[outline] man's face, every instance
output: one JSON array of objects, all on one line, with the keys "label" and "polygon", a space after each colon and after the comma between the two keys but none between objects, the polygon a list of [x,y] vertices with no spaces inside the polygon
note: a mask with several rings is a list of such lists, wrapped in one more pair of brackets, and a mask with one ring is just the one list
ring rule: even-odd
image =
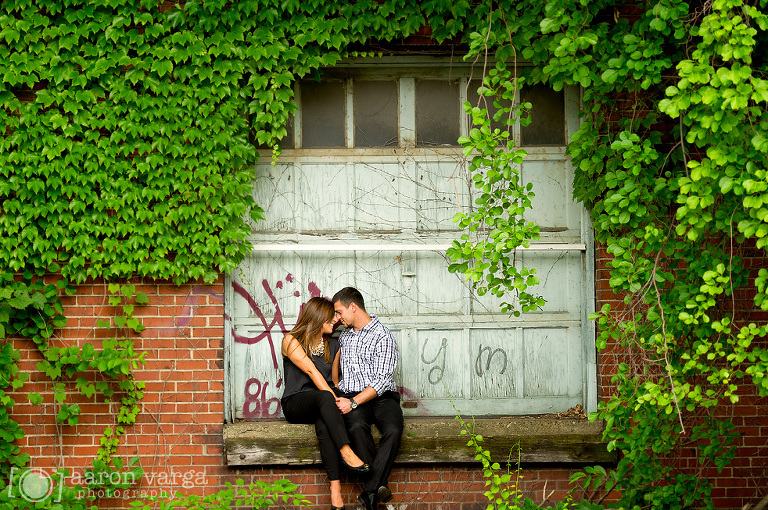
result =
[{"label": "man's face", "polygon": [[341,301],[334,302],[335,317],[346,327],[351,326],[354,316],[354,311],[353,307],[355,307],[354,303],[352,303],[347,307],[344,306]]}]

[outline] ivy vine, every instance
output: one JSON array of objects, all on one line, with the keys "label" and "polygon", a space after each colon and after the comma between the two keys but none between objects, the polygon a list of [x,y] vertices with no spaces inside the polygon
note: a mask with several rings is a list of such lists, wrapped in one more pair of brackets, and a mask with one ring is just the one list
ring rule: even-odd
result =
[{"label": "ivy vine", "polygon": [[[534,195],[533,184],[522,184],[520,177],[520,165],[527,154],[524,149],[515,149],[511,134],[511,122],[518,118],[523,126],[531,122],[525,112],[532,104],[517,104],[515,95],[522,80],[514,74],[514,69],[509,69],[504,59],[499,58],[478,90],[480,97],[491,98],[493,106],[484,108],[468,102],[463,106],[473,121],[469,134],[458,139],[464,150],[464,155],[471,158],[467,171],[471,174],[474,185],[479,191],[472,212],[457,212],[453,221],[466,231],[446,252],[450,259],[449,271],[461,273],[471,282],[479,295],[489,293],[501,299],[501,311],[518,316],[523,312],[535,311],[545,305],[544,299],[529,292],[529,288],[539,283],[535,268],[517,266],[517,247],[530,247],[530,242],[539,240],[539,226],[525,219],[524,212],[531,208]],[[483,49],[485,40],[477,36],[468,56]],[[506,121],[506,129],[493,126],[493,122]]]},{"label": "ivy vine", "polygon": [[[136,352],[131,336],[105,338],[99,350],[92,344],[62,346],[51,343],[55,328],[66,326],[59,292],[71,293],[75,290],[64,280],[49,284],[27,272],[20,281],[6,277],[0,289],[0,331],[11,337],[22,336],[29,338],[36,344],[42,356],[36,368],[51,379],[56,422],[71,426],[77,426],[81,413],[79,405],[67,403],[67,391],[73,387],[88,398],[98,394],[108,402],[113,397],[119,397],[120,405],[115,428],[107,427],[104,431],[96,458],[85,472],[86,487],[70,487],[63,482],[71,472],[62,468],[46,479],[48,483],[59,482],[46,491],[50,503],[63,504],[73,508],[86,508],[89,503],[130,486],[129,480],[139,480],[143,473],[138,458],[131,459],[127,466],[124,460],[113,455],[126,427],[134,424],[139,413],[144,384],[133,377],[134,370],[144,363],[145,353]],[[18,390],[28,379],[28,374],[20,371],[17,364],[20,354],[11,343],[3,343],[0,374],[8,374],[0,380],[0,474],[3,478],[0,482],[0,508],[20,508],[37,503],[36,498],[24,493],[23,481],[28,472],[24,469],[30,459],[29,455],[21,452],[15,441],[24,437],[24,432],[9,414],[15,402],[5,391],[9,387]],[[112,331],[122,331],[127,334],[140,332],[144,326],[133,316],[134,306],[149,303],[146,294],[136,291],[134,285],[113,283],[108,285],[109,304],[120,311],[111,321],[101,320],[99,326]],[[43,404],[43,396],[36,391],[27,395],[29,402],[35,405]]]},{"label": "ivy vine", "polygon": [[[547,5],[546,17],[540,25],[555,51],[541,71],[553,84],[581,82],[587,116],[568,147],[577,171],[574,186],[576,197],[590,207],[597,240],[612,254],[610,286],[625,302],[617,311],[607,305],[596,316],[601,330],[597,346],[604,350],[611,342],[624,346],[626,355],[613,377],[616,390],[593,417],[606,420],[605,439],[623,454],[615,471],[585,473],[588,483],[621,490],[621,507],[712,508],[711,483],[704,474],[710,465],[719,472],[733,459],[736,432],[725,408],[745,394],[768,395],[766,375],[766,325],[749,322],[750,306],[736,300],[738,293],[754,296],[754,308],[765,310],[765,270],[751,271],[746,258],[764,260],[768,226],[762,198],[768,145],[764,145],[768,76],[763,45],[767,35],[766,2],[719,1],[698,4],[664,1],[637,10],[610,3],[553,2]],[[677,451],[691,449],[698,468],[691,470],[678,466]]]},{"label": "ivy vine", "polygon": [[[568,147],[575,169],[574,196],[590,209],[596,240],[612,256],[610,286],[624,302],[617,310],[608,305],[592,317],[599,323],[598,350],[623,347],[621,361],[612,379],[615,389],[590,418],[606,421],[605,440],[623,454],[616,469],[588,468],[573,479],[591,491],[604,491],[598,503],[612,490],[618,490],[620,508],[713,508],[712,485],[706,474],[711,466],[719,473],[733,460],[737,432],[726,408],[745,395],[768,396],[766,325],[750,322],[750,306],[736,296],[753,296],[754,310],[767,310],[766,286],[768,270],[751,266],[748,260],[764,261],[768,241],[767,112],[768,68],[764,49],[768,36],[767,1],[721,0],[693,5],[675,1],[626,5],[617,2],[556,0],[534,5],[528,2],[500,4],[471,40],[470,58],[490,54],[503,63],[511,47],[534,65],[528,79],[558,88],[577,84],[583,89],[584,119]],[[512,269],[499,272],[499,262],[508,263],[516,248],[535,238],[536,228],[516,220],[528,204],[513,169],[498,183],[498,160],[484,159],[481,166],[472,165],[474,181],[483,192],[476,215],[457,215],[456,221],[473,232],[483,228],[487,238],[469,244],[467,235],[449,250],[454,270],[465,273],[480,291],[513,296],[532,308],[526,285],[536,283],[535,276]],[[488,112],[481,110],[474,135],[463,141],[469,152],[485,156],[487,148],[496,148],[503,132],[488,130]],[[520,78],[511,74],[499,82],[492,74],[480,92],[514,98],[508,91],[520,88]],[[697,467],[679,466],[679,451],[690,451]],[[508,144],[503,161],[514,162],[525,154]],[[518,109],[511,118],[525,118]]]}]

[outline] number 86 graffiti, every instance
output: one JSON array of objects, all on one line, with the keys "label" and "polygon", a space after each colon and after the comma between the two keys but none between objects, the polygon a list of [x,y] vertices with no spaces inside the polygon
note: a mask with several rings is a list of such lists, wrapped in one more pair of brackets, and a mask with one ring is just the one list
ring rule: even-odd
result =
[{"label": "number 86 graffiti", "polygon": [[[267,418],[275,418],[279,417],[281,410],[281,404],[279,398],[275,397],[267,399],[266,394],[267,388],[269,384],[268,382],[261,383],[257,378],[250,378],[245,385],[245,395],[246,399],[243,408],[243,414],[247,420],[251,420]],[[275,387],[278,390],[282,385],[282,379],[279,379]],[[251,391],[253,385],[257,386],[255,391]],[[274,411],[270,411],[274,403]]]}]

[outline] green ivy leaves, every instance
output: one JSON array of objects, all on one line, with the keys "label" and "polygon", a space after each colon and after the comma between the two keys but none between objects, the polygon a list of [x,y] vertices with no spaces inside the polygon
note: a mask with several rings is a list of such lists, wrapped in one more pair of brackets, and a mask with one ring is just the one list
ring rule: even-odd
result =
[{"label": "green ivy leaves", "polygon": [[42,8],[35,2],[8,2],[0,16],[0,128],[6,134],[0,143],[0,233],[0,257],[11,271],[50,266],[75,282],[97,277],[120,278],[138,275],[184,282],[190,279],[214,280],[221,272],[229,272],[250,252],[248,215],[258,221],[264,212],[252,200],[251,189],[257,146],[274,147],[286,133],[286,123],[296,109],[292,88],[294,81],[338,61],[352,44],[375,38],[381,40],[405,37],[421,28],[428,12],[437,40],[457,36],[476,13],[466,1],[455,4],[443,1],[402,5],[398,2],[305,5],[286,1],[256,9],[250,2],[185,2],[183,6],[165,9],[136,0],[112,3],[79,2]]},{"label": "green ivy leaves", "polygon": [[20,372],[17,364],[20,354],[9,342],[3,342],[0,346],[0,477],[6,478],[11,468],[25,466],[29,460],[29,455],[21,452],[20,447],[14,442],[24,436],[24,431],[10,416],[10,411],[16,403],[12,397],[6,394],[6,389],[10,387],[17,389],[25,382],[27,375]]},{"label": "green ivy leaves", "polygon": [[[30,273],[26,273],[18,280],[7,274],[0,275],[0,338],[21,335],[29,337],[39,345],[45,344],[52,335],[55,327],[60,327],[66,324],[66,319],[63,315],[59,294],[69,288],[65,280],[61,280],[55,284],[47,284]],[[15,404],[15,400],[4,392],[8,387],[19,389],[28,378],[28,374],[20,372],[17,364],[19,353],[10,342],[3,341],[0,347],[0,474],[4,480],[12,467],[21,467],[26,465],[30,455],[21,453],[20,449],[14,442],[24,436],[24,432],[10,416],[10,410]]]},{"label": "green ivy leaves", "polygon": [[[243,121],[244,99],[232,91],[243,75],[236,42],[243,37],[243,28],[211,33],[182,27],[178,15],[168,17],[156,9],[132,13],[128,7],[75,6],[43,15],[31,4],[3,16],[6,45],[2,45],[4,86],[27,87],[29,92],[5,90],[1,119],[10,136],[5,139],[0,163],[7,185],[0,190],[6,211],[16,211],[15,216],[0,215],[0,227],[7,232],[0,243],[0,254],[12,271],[59,264],[63,274],[76,281],[102,276],[109,278],[142,275],[179,280],[203,278],[210,282],[250,251],[245,239],[250,231],[240,218],[250,209],[257,218],[261,210],[253,203],[248,187],[225,183],[251,183],[248,167],[256,158]],[[16,44],[17,29],[21,38],[43,42],[32,63],[27,48]],[[37,23],[22,23],[26,19],[39,19]],[[171,24],[180,29],[171,33]]]},{"label": "green ivy leaves", "polygon": [[140,510],[150,510],[155,508],[170,509],[179,507],[186,508],[229,508],[241,506],[256,509],[263,509],[273,507],[276,503],[283,506],[302,508],[308,506],[311,502],[297,492],[298,487],[289,480],[276,480],[272,482],[257,481],[246,485],[242,479],[238,479],[235,484],[225,482],[225,488],[215,493],[204,496],[175,494],[168,494],[163,491],[158,495],[143,495],[138,500],[131,502],[131,506]]}]

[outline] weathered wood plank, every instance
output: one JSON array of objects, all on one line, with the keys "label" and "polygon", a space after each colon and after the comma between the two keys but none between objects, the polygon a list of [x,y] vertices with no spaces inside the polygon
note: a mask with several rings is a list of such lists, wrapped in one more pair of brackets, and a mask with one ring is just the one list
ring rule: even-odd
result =
[{"label": "weathered wood plank", "polygon": [[[616,452],[608,452],[601,438],[602,424],[573,419],[535,418],[484,418],[475,420],[474,431],[484,436],[483,447],[491,452],[494,461],[505,463],[509,457],[517,461],[517,445],[520,449],[519,458],[521,463],[588,463],[611,464],[617,461]],[[224,443],[228,466],[257,465],[287,465],[320,464],[320,458],[313,425],[291,425],[283,421],[265,422],[241,422],[225,426]],[[409,418],[406,422],[401,449],[396,463],[476,463],[474,449],[467,446],[467,436],[460,434],[461,427],[457,420],[446,418]]]}]

